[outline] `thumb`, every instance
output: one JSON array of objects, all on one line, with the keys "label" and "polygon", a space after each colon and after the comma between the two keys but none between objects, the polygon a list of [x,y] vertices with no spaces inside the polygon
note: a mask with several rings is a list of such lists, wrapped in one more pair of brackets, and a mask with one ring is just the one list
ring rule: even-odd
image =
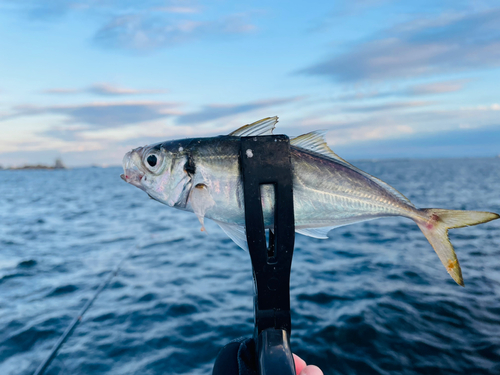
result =
[{"label": "thumb", "polygon": [[301,371],[299,375],[324,375],[322,371],[316,366],[312,365],[308,365]]}]

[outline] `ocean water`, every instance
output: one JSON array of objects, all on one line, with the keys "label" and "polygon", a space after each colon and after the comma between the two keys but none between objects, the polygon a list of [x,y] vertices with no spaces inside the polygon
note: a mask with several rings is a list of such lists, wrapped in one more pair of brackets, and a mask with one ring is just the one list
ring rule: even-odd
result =
[{"label": "ocean water", "polygon": [[[197,217],[159,204],[119,178],[120,168],[88,168],[57,171],[0,171],[0,375],[32,374],[73,318],[116,264],[125,257],[121,270],[95,302],[49,368],[46,374],[210,374],[214,359],[222,345],[241,336],[251,336],[253,328],[253,285],[249,255],[237,247],[214,223],[207,223],[207,233],[201,232]],[[319,365],[326,374],[500,374],[500,221],[450,231],[462,267],[466,288],[456,286],[415,224],[407,219],[389,218],[337,228],[326,241],[297,235],[291,278],[292,349],[308,362]],[[500,159],[451,159],[443,160],[401,160],[354,163],[361,168],[393,185],[420,207],[500,211]]]}]

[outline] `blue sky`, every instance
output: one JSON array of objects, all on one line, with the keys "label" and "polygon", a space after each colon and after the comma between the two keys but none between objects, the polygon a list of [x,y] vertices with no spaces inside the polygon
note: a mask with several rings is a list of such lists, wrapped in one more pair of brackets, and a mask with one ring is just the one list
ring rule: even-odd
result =
[{"label": "blue sky", "polygon": [[378,0],[324,1],[236,1],[94,0],[0,0],[0,165],[9,166],[30,163],[51,163],[59,155],[70,166],[91,165],[117,165],[126,151],[135,147],[168,139],[226,134],[240,126],[268,116],[279,115],[278,133],[297,135],[314,130],[327,130],[328,144],[343,157],[350,158],[495,156],[500,153],[500,6],[499,1],[400,1]]}]

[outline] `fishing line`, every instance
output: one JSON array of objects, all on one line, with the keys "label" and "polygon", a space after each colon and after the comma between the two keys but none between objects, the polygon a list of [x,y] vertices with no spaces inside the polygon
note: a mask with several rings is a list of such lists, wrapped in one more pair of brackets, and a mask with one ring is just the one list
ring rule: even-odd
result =
[{"label": "fishing line", "polygon": [[49,354],[36,370],[33,375],[42,375],[51,363],[66,340],[69,337],[83,317],[86,312],[92,305],[99,295],[109,284],[112,279],[116,276],[124,262],[138,246],[135,246],[130,249],[110,273],[107,278],[103,280],[90,300],[88,300],[58,340]]}]

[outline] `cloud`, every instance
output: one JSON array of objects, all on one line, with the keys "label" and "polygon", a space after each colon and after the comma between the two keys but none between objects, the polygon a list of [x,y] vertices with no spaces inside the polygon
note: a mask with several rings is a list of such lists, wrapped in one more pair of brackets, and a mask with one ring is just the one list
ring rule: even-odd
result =
[{"label": "cloud", "polygon": [[94,37],[94,41],[97,45],[108,48],[138,50],[144,51],[173,46],[195,40],[221,36],[244,34],[254,31],[256,27],[247,20],[248,16],[244,14],[237,14],[210,21],[193,19],[172,19],[158,15],[133,14],[113,18],[110,22],[97,31]]},{"label": "cloud", "polygon": [[493,157],[499,154],[500,134],[500,126],[491,126],[477,129],[458,129],[434,132],[430,132],[415,134],[397,139],[373,140],[366,141],[335,147],[335,151],[345,158],[369,159],[376,158],[419,158],[462,157]]},{"label": "cloud", "polygon": [[168,6],[164,7],[157,7],[152,10],[163,12],[171,13],[186,14],[199,13],[200,11],[201,10],[197,7],[189,6]]},{"label": "cloud", "polygon": [[444,94],[459,91],[463,89],[465,84],[471,80],[461,79],[459,80],[450,80],[430,82],[416,85],[411,85],[405,88],[395,89],[382,89],[362,90],[340,95],[333,100],[337,101],[356,101],[385,98],[394,97],[409,97],[431,95]]},{"label": "cloud", "polygon": [[[470,157],[493,157],[499,154],[498,147],[500,143],[500,125],[486,128],[442,131],[417,134],[406,134],[402,131],[397,139],[361,138],[357,141],[346,144],[333,146],[333,150],[348,161],[359,159],[408,158]],[[52,148],[40,148],[40,142],[30,145],[25,145],[16,151],[0,153],[1,163],[4,167],[14,165],[31,164],[36,163],[52,165],[56,157],[62,157],[64,162],[70,166],[97,164],[113,164],[118,165],[125,152],[139,145],[150,144],[166,140],[164,138],[136,139],[118,143],[112,142],[80,143],[76,147],[74,143],[69,143],[66,147],[56,151]],[[384,133],[382,129],[376,129],[372,135]]]},{"label": "cloud", "polygon": [[71,142],[74,141],[80,141],[83,139],[80,132],[87,130],[87,127],[73,127],[71,126],[63,127],[58,126],[44,131],[38,134],[52,138],[56,138],[62,140]]},{"label": "cloud", "polygon": [[[161,0],[150,0],[136,1],[110,0],[103,1],[89,0],[47,0],[43,1],[37,0],[28,0],[16,1],[6,0],[12,8],[16,8],[28,15],[32,19],[49,21],[60,18],[72,12],[89,12],[87,13],[97,12],[101,14],[113,14],[120,13],[124,11],[140,12],[157,11],[162,11],[174,13],[189,13],[198,8],[185,1],[178,2],[170,0],[171,6],[164,5],[169,1]],[[176,6],[176,4],[182,3],[182,6]]]},{"label": "cloud", "polygon": [[167,92],[166,90],[154,89],[135,89],[118,86],[107,83],[97,83],[83,89],[61,88],[56,88],[45,90],[44,89],[43,93],[48,94],[70,94],[89,93],[104,96],[114,96],[137,95],[141,95],[162,94]]},{"label": "cloud", "polygon": [[387,30],[379,37],[356,46],[346,53],[334,56],[301,71],[303,74],[326,76],[341,82],[353,82],[367,80],[380,81],[447,73],[480,68],[500,67],[500,8],[479,13],[448,16],[446,15],[439,18],[418,20]]},{"label": "cloud", "polygon": [[214,104],[206,106],[200,111],[179,116],[178,124],[188,124],[204,122],[237,114],[248,112],[259,109],[271,107],[290,103],[301,99],[301,97],[295,97],[291,98],[271,99],[270,100],[253,102],[233,105],[218,105]]},{"label": "cloud", "polygon": [[423,95],[429,95],[447,93],[454,92],[462,90],[463,87],[467,80],[453,80],[449,81],[445,81],[428,83],[424,84],[416,85],[412,87],[408,90],[408,94],[416,96]]},{"label": "cloud", "polygon": [[67,88],[52,88],[54,89],[49,89],[42,91],[42,93],[49,94],[74,94],[82,92],[82,90]]},{"label": "cloud", "polygon": [[[207,106],[200,111],[184,115],[178,108],[179,104],[175,103],[155,101],[127,101],[115,103],[92,103],[76,105],[52,106],[40,106],[26,105],[14,107],[12,113],[1,117],[0,121],[4,121],[28,116],[59,115],[63,116],[63,120],[46,129],[42,130],[36,134],[41,136],[72,143],[113,140],[126,142],[144,137],[149,140],[162,139],[174,137],[199,136],[207,136],[212,134],[215,129],[208,127],[198,127],[199,123],[217,119],[255,110],[277,106],[293,102],[302,98],[281,98],[235,105],[215,105]],[[177,125],[158,122],[154,121],[167,118],[177,118]],[[217,131],[221,131],[220,127]]]},{"label": "cloud", "polygon": [[340,145],[344,150],[351,144],[367,141],[404,138],[411,134],[417,137],[421,135],[438,131],[444,132],[465,129],[485,129],[500,126],[500,122],[498,114],[500,110],[500,104],[495,103],[487,105],[441,110],[436,107],[424,107],[416,111],[411,112],[394,110],[353,113],[352,114],[344,113],[332,116],[315,112],[308,116],[287,121],[286,134],[296,135],[320,129],[327,129],[327,139],[329,144],[333,146],[335,152]]},{"label": "cloud", "polygon": [[141,90],[115,86],[109,84],[103,83],[95,84],[86,90],[87,91],[95,94],[107,96],[137,95],[152,94],[161,94],[166,92],[166,90],[145,89]]},{"label": "cloud", "polygon": [[311,32],[325,32],[333,26],[337,26],[341,23],[352,17],[360,18],[363,13],[373,10],[373,8],[377,8],[382,7],[388,3],[394,2],[394,0],[351,0],[347,1],[339,1],[331,2],[332,10],[326,14],[322,14],[319,18],[314,20],[308,31]]},{"label": "cloud", "polygon": [[400,95],[402,92],[399,90],[395,91],[395,90],[384,91],[376,90],[371,90],[369,91],[358,91],[353,93],[343,94],[338,96],[333,100],[340,101],[355,101],[373,99],[377,99]]},{"label": "cloud", "polygon": [[344,108],[343,110],[349,112],[370,112],[389,111],[403,109],[419,107],[428,106],[434,104],[434,102],[426,101],[408,101],[406,102],[398,102],[386,103],[378,105],[360,106],[352,106]]},{"label": "cloud", "polygon": [[14,2],[14,4],[21,8],[31,19],[42,20],[50,20],[57,19],[65,15],[73,9],[75,9],[77,4],[73,1],[64,0],[48,1],[27,0],[20,2]]},{"label": "cloud", "polygon": [[131,124],[154,120],[172,115],[178,113],[172,110],[172,106],[170,103],[148,102],[124,102],[126,103],[100,104],[93,104],[76,106],[60,107],[52,107],[47,109],[49,112],[65,114],[75,121],[99,127],[117,127],[127,124]]},{"label": "cloud", "polygon": [[494,103],[490,105],[482,105],[470,108],[465,108],[469,110],[486,111],[500,111],[500,104],[496,103]]},{"label": "cloud", "polygon": [[109,20],[94,32],[93,40],[95,44],[101,47],[113,49],[122,49],[138,51],[149,51],[192,41],[217,37],[225,37],[250,33],[257,28],[250,20],[251,13],[239,13],[211,18],[211,12],[202,12],[202,7],[198,6],[195,1],[157,0],[132,1],[110,0],[105,1],[87,0],[26,0],[20,1],[0,0],[7,1],[10,7],[29,17],[31,21],[53,22],[71,14],[79,13],[97,20]]},{"label": "cloud", "polygon": [[49,106],[45,107],[29,106],[20,106],[14,107],[14,114],[2,117],[0,120],[5,120],[17,117],[44,114],[61,114],[67,116],[69,123],[81,123],[101,128],[110,128],[117,127],[128,124],[133,124],[162,118],[179,114],[179,110],[176,110],[177,104],[166,102],[142,101],[129,101],[118,103],[96,103],[68,106]]}]

